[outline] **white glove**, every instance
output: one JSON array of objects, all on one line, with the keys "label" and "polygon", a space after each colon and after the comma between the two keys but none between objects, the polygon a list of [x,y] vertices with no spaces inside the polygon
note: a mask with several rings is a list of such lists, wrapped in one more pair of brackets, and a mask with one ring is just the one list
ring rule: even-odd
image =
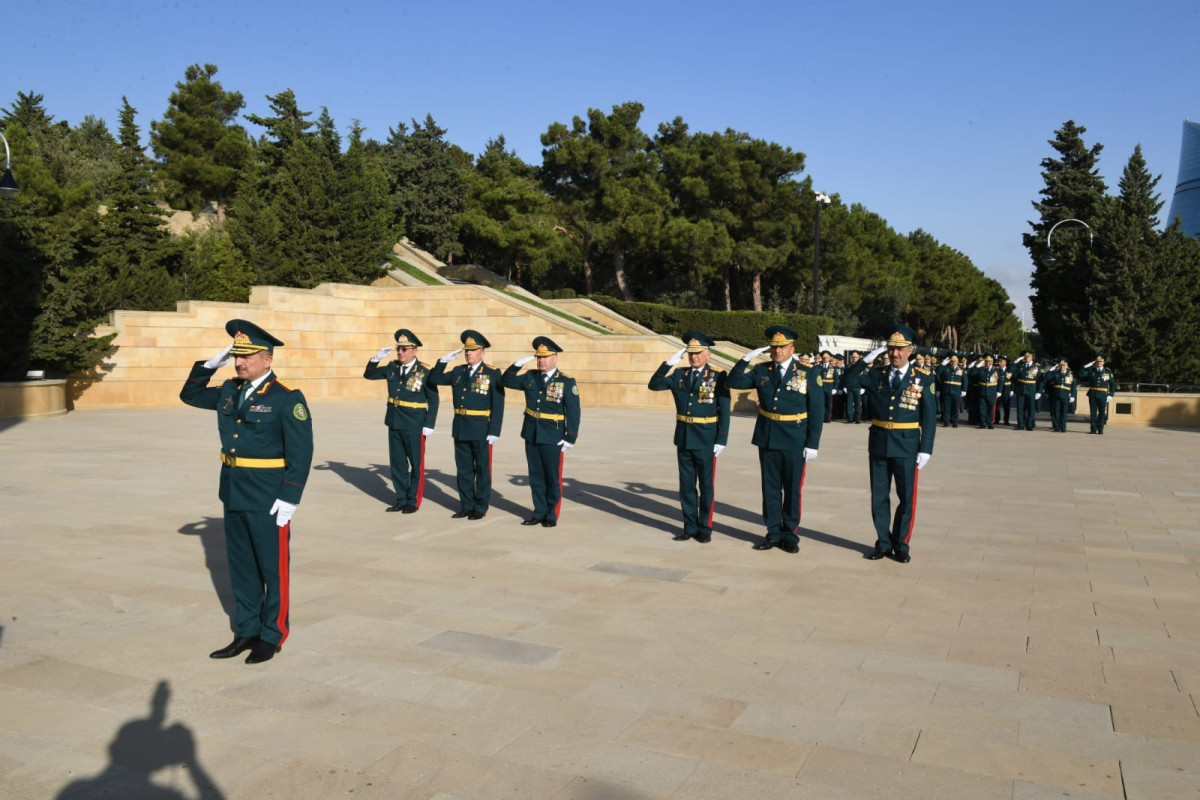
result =
[{"label": "white glove", "polygon": [[231,359],[230,354],[233,344],[232,342],[211,359],[205,362],[204,366],[209,369],[218,369],[228,364]]},{"label": "white glove", "polygon": [[751,351],[744,355],[741,360],[748,362],[766,353],[771,348],[768,346],[764,346]]},{"label": "white glove", "polygon": [[491,446],[495,444],[498,440],[500,436],[492,435],[488,435],[486,438],[488,445]]},{"label": "white glove", "polygon": [[381,347],[370,359],[371,362],[378,363],[388,356],[392,351],[392,347]]},{"label": "white glove", "polygon": [[803,456],[805,461],[815,461],[818,457],[818,449],[804,448],[803,452]]},{"label": "white glove", "polygon": [[1040,399],[1042,395],[1041,393],[1035,393],[1035,400],[1040,400]]},{"label": "white glove", "polygon": [[860,388],[859,391],[860,395],[865,394],[865,388]]},{"label": "white glove", "polygon": [[714,444],[714,448],[713,453],[715,458],[719,457],[719,456],[725,448],[726,445]]},{"label": "white glove", "polygon": [[1095,362],[1094,361],[1090,362],[1084,365],[1085,369],[1089,368],[1093,366]]},{"label": "white glove", "polygon": [[670,366],[674,366],[682,360],[683,356],[686,351],[686,347],[679,350],[666,360],[666,363]]},{"label": "white glove", "polygon": [[1107,397],[1106,404],[1110,404],[1113,398],[1111,395]]},{"label": "white glove", "polygon": [[453,362],[458,356],[462,354],[463,350],[460,348],[449,353],[440,358],[439,361],[447,364]]},{"label": "white glove", "polygon": [[944,366],[948,364],[951,357],[947,356],[939,363]]},{"label": "white glove", "polygon": [[289,503],[280,499],[276,499],[273,504],[268,513],[275,514],[277,526],[281,528],[287,526],[292,518],[297,508],[296,504]]},{"label": "white glove", "polygon": [[432,436],[435,432],[433,428],[423,427],[422,430],[422,436],[427,437]]},{"label": "white glove", "polygon": [[568,451],[573,448],[573,444],[568,442],[564,440],[560,440],[557,444],[561,452],[565,454]]},{"label": "white glove", "polygon": [[873,360],[886,351],[886,346],[882,346],[873,350],[863,358],[870,364]]},{"label": "white glove", "polygon": [[916,467],[919,472],[929,461],[932,455],[926,453],[918,453],[916,459]]},{"label": "white glove", "polygon": [[524,366],[533,360],[536,356],[530,355],[517,360],[513,364],[513,366],[519,368]]}]

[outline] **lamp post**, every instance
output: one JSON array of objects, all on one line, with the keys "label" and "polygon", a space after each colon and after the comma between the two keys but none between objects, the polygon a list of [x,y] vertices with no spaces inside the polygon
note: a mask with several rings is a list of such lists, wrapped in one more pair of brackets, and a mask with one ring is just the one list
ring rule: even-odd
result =
[{"label": "lamp post", "polygon": [[818,315],[818,298],[820,241],[820,222],[822,206],[831,204],[831,197],[819,192],[816,195],[816,208],[814,242],[813,289],[813,301],[812,312],[813,316]]},{"label": "lamp post", "polygon": [[1070,218],[1060,221],[1052,226],[1047,234],[1047,251],[1048,249],[1047,263],[1053,263],[1054,259],[1051,241],[1054,230],[1061,225],[1067,223],[1077,223],[1082,225],[1088,230],[1089,238],[1089,249],[1092,245],[1094,240],[1091,228],[1084,221],[1073,218]]},{"label": "lamp post", "polygon": [[5,170],[2,179],[0,179],[0,197],[6,198],[10,198],[16,195],[20,189],[12,174],[11,169],[11,162],[9,146],[6,137],[0,132],[0,140],[3,140],[5,151]]}]

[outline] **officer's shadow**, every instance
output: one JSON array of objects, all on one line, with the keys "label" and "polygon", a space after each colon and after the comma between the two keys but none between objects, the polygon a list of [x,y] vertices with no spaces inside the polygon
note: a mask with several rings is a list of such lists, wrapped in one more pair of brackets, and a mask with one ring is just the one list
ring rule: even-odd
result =
[{"label": "officer's shadow", "polygon": [[[328,461],[323,464],[314,466],[314,469],[331,471],[354,488],[388,506],[395,502],[395,497],[391,482],[390,466],[382,464],[374,464],[363,467],[353,466],[344,462]],[[456,500],[435,485],[430,482],[431,475],[438,475],[437,471],[427,469],[425,475],[425,484],[422,504],[426,501],[449,508],[456,506]]]},{"label": "officer's shadow", "polygon": [[142,800],[183,800],[188,796],[171,786],[161,786],[151,781],[152,774],[168,768],[180,767],[187,773],[200,800],[223,800],[224,796],[197,759],[195,738],[190,729],[181,724],[165,725],[167,704],[170,696],[169,684],[164,680],[158,683],[152,699],[148,718],[131,720],[122,725],[108,749],[110,762],[103,772],[93,777],[73,782],[60,791],[56,800],[84,800],[104,796],[131,798]]},{"label": "officer's shadow", "polygon": [[[714,508],[713,533],[746,542],[756,542],[762,538],[723,522],[724,519],[738,519],[752,525],[756,524],[761,525],[761,516],[756,517],[736,507],[717,501]],[[680,513],[678,504],[679,500],[678,491],[665,489],[640,482],[626,482],[625,486],[630,493],[637,496],[646,497],[650,495],[658,495],[673,501],[675,505],[667,504],[659,504],[678,517]],[[668,528],[672,533],[677,532],[681,528],[677,525]]]},{"label": "officer's shadow", "polygon": [[234,601],[226,554],[223,518],[205,517],[201,522],[184,524],[178,531],[182,535],[199,536],[204,552],[205,566],[208,571],[213,588],[216,593],[227,616],[232,622],[234,611]]},{"label": "officer's shadow", "polygon": [[662,516],[678,518],[678,508],[653,499],[650,492],[639,492],[632,487],[640,484],[626,484],[627,489],[619,489],[607,485],[590,483],[577,479],[563,478],[564,496],[573,501],[619,518],[640,524],[646,527],[670,533],[677,533],[681,528],[680,523],[667,522]]},{"label": "officer's shadow", "polygon": [[[431,481],[446,487],[445,491],[435,485],[434,491],[438,497],[438,504],[449,510],[457,512],[460,506],[457,487],[457,476],[445,473],[438,470],[426,470],[426,496],[430,497]],[[528,516],[529,509],[507,499],[497,488],[499,484],[498,476],[493,476],[492,490],[489,501],[489,508],[509,513],[515,516],[523,518]],[[510,476],[510,482],[515,483],[514,476]],[[525,485],[529,485],[526,478]]]}]

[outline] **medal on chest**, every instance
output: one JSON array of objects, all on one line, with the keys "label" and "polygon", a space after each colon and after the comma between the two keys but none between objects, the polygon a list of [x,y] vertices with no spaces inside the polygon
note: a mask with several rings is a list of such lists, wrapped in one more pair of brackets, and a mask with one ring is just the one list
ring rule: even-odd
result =
[{"label": "medal on chest", "polygon": [[550,402],[561,403],[563,399],[565,384],[561,381],[552,381],[546,385],[546,399]]},{"label": "medal on chest", "polygon": [[481,370],[474,379],[471,385],[471,392],[478,394],[485,395],[489,393],[490,389],[491,380],[490,376]]},{"label": "medal on chest", "polygon": [[410,374],[405,383],[405,387],[408,391],[413,392],[418,391],[424,381],[425,375],[423,371],[413,370]]},{"label": "medal on chest", "polygon": [[919,401],[921,395],[922,389],[919,378],[915,378],[911,384],[905,388],[900,399],[901,408],[908,410],[915,410]]},{"label": "medal on chest", "polygon": [[788,391],[792,391],[802,394],[807,394],[807,374],[801,371],[796,371],[788,381],[785,387]]}]

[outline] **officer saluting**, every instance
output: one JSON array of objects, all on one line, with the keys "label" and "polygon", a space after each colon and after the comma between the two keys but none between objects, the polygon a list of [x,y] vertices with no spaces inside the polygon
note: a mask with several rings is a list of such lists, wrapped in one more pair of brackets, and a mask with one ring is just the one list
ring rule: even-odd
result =
[{"label": "officer saluting", "polygon": [[394,333],[397,360],[380,367],[379,363],[390,354],[391,348],[383,347],[368,361],[363,377],[369,380],[386,380],[388,387],[388,404],[384,420],[389,430],[389,455],[390,471],[396,499],[386,510],[390,512],[415,513],[421,505],[424,487],[425,439],[434,432],[439,404],[438,390],[428,382],[430,368],[417,359],[417,352],[422,343],[410,330],[401,328]]},{"label": "officer saluting", "polygon": [[[289,565],[290,521],[299,503],[311,465],[313,450],[311,417],[303,393],[280,384],[272,370],[273,350],[284,343],[247,320],[233,319],[225,326],[233,342],[207,362],[196,361],[179,397],[189,406],[216,411],[221,448],[219,496],[223,503],[226,551],[235,603],[234,641],[209,655],[213,658],[230,658],[250,649],[247,664],[268,661],[279,651],[289,632]],[[225,380],[219,387],[208,387],[209,379],[232,358],[238,378]]]},{"label": "officer saluting", "polygon": [[1089,402],[1090,420],[1090,433],[1103,435],[1108,416],[1108,408],[1116,391],[1115,374],[1107,368],[1104,353],[1096,353],[1094,361],[1087,364],[1078,374],[1079,385],[1086,389]]},{"label": "officer saluting", "polygon": [[[504,395],[499,368],[482,363],[490,342],[475,330],[466,330],[459,334],[463,347],[443,356],[432,369],[428,381],[435,386],[452,386],[453,401],[455,418],[452,425],[460,509],[451,518],[483,519],[489,509],[491,489],[491,448],[500,436],[503,421]],[[465,352],[465,363],[446,372],[447,365]]]},{"label": "officer saluting", "polygon": [[[561,510],[562,486],[562,471],[565,454],[576,442],[581,418],[579,394],[575,379],[557,370],[557,358],[562,349],[548,337],[538,336],[533,341],[534,354],[515,361],[503,374],[502,383],[505,388],[524,391],[526,404],[521,435],[524,441],[533,506],[533,515],[521,524],[555,527]],[[521,368],[536,357],[537,369],[518,374]]]},{"label": "officer saluting", "polygon": [[[759,449],[764,519],[767,535],[754,549],[767,550],[776,547],[789,553],[797,553],[803,483],[807,462],[816,459],[824,418],[824,392],[819,371],[794,359],[796,332],[785,326],[772,326],[766,329],[768,344],[745,355],[728,374],[727,385],[732,389],[756,388],[759,408],[752,441]],[[769,350],[771,361],[749,368],[749,361]]]},{"label": "officer saluting", "polygon": [[[648,388],[653,391],[671,391],[677,411],[674,440],[677,450],[680,496],[684,529],[673,537],[677,542],[693,538],[702,544],[711,541],[716,459],[727,444],[730,422],[731,402],[724,371],[708,365],[709,349],[715,342],[697,329],[683,333],[684,347],[661,364],[649,381]],[[686,352],[689,366],[679,368],[668,376],[669,369],[680,362]]]}]

